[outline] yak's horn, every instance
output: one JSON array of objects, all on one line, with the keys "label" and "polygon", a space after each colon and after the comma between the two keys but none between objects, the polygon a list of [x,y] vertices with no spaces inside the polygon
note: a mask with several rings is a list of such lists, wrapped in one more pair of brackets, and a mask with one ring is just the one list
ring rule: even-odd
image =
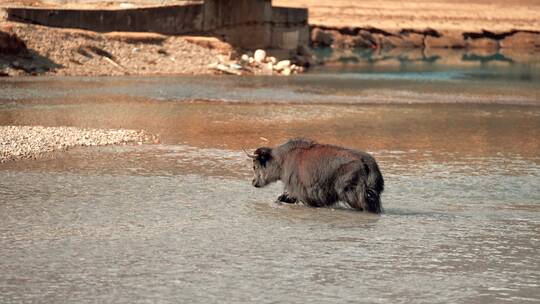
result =
[{"label": "yak's horn", "polygon": [[248,157],[253,159],[257,158],[257,156],[253,154],[249,154],[243,147],[242,149],[246,154]]}]

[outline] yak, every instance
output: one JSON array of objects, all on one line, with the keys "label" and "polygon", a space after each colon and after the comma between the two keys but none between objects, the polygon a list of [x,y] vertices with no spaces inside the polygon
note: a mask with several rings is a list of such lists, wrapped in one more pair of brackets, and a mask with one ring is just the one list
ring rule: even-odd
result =
[{"label": "yak", "polygon": [[313,207],[319,207],[330,206],[339,201],[347,203],[351,208],[376,213],[382,213],[381,194],[384,189],[384,181],[380,170],[373,156],[365,152],[327,144],[320,144],[312,140],[299,138],[290,140],[274,148],[266,147],[257,148],[253,154],[246,153],[253,161],[254,178],[252,182],[253,186],[259,188],[280,180],[284,185],[284,192],[278,198],[276,202],[285,203],[292,203],[301,202]]}]

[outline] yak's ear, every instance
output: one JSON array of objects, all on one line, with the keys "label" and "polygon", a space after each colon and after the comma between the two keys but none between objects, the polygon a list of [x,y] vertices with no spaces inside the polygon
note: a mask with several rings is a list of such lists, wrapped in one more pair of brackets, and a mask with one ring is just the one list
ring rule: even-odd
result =
[{"label": "yak's ear", "polygon": [[258,157],[256,159],[260,161],[263,166],[265,165],[267,161],[269,161],[272,157],[271,152],[272,154],[272,149],[267,147],[261,147],[256,150],[254,154]]}]

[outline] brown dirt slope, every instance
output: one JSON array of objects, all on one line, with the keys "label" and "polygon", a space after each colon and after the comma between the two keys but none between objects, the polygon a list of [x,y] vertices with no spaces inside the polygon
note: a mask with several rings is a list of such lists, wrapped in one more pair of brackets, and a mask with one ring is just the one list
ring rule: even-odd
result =
[{"label": "brown dirt slope", "polygon": [[215,62],[217,57],[232,50],[229,45],[221,42],[216,39],[208,38],[204,46],[198,41],[191,41],[189,37],[167,36],[151,33],[111,33],[103,34],[82,30],[50,28],[41,26],[6,22],[0,22],[0,32],[14,34],[25,42],[27,47],[30,52],[30,56],[22,56],[6,55],[0,56],[0,71],[8,67],[15,75],[18,71],[32,74],[79,75],[131,75],[166,74],[208,74],[215,73],[207,66],[211,63]]},{"label": "brown dirt slope", "polygon": [[530,30],[540,31],[540,1],[536,0],[413,0],[406,1],[396,0],[363,0],[359,1],[341,0],[274,0],[273,4],[277,6],[292,6],[309,8],[309,19],[311,24],[340,27],[348,26],[365,27],[374,27],[389,30],[434,28],[440,30],[479,31],[483,29],[493,31],[507,31],[511,29]]}]

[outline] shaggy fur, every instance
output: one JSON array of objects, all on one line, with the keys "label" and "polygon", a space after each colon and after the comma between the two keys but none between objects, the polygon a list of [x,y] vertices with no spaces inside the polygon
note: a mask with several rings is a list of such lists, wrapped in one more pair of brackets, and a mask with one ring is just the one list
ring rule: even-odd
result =
[{"label": "shaggy fur", "polygon": [[280,179],[284,184],[284,193],[278,197],[278,202],[293,203],[300,201],[310,206],[317,207],[330,206],[339,201],[345,202],[354,209],[363,210],[375,213],[381,213],[382,209],[380,196],[384,189],[384,180],[375,159],[367,153],[337,146],[321,144],[305,139],[293,139],[275,148],[265,147],[258,148],[254,153],[253,160],[254,178],[252,184],[256,187],[263,187]]}]

